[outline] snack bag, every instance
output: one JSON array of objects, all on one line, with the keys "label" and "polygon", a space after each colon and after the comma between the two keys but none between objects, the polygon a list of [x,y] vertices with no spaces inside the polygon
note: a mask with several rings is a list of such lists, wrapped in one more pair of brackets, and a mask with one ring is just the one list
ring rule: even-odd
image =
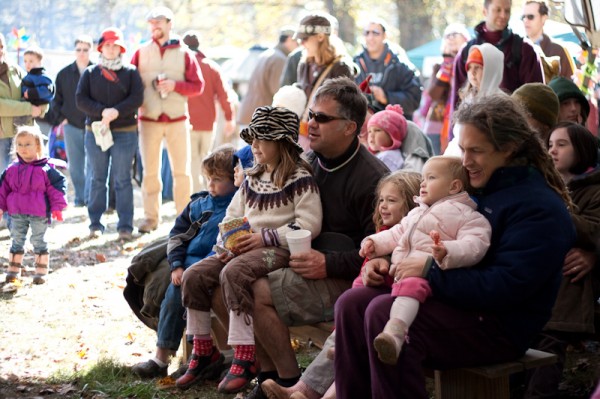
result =
[{"label": "snack bag", "polygon": [[244,235],[252,233],[250,224],[245,216],[241,218],[236,218],[219,224],[219,228],[223,242],[225,248],[231,251],[236,247],[238,238]]}]

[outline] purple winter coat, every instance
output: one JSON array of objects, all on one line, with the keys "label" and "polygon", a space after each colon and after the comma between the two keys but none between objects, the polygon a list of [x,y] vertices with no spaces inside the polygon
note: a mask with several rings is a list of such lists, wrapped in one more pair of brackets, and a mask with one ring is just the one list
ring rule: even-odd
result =
[{"label": "purple winter coat", "polygon": [[0,176],[0,209],[11,215],[16,214],[46,217],[50,220],[51,212],[56,210],[61,211],[67,206],[66,197],[66,180],[63,174],[57,170],[49,163],[46,157],[27,164],[19,157],[18,161],[13,162]]}]

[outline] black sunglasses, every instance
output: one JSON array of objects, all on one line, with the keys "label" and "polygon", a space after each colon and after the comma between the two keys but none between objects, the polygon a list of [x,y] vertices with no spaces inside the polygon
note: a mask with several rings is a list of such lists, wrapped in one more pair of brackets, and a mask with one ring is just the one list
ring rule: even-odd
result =
[{"label": "black sunglasses", "polygon": [[317,112],[316,113],[309,109],[308,113],[308,118],[310,119],[308,120],[313,119],[318,123],[323,124],[328,123],[335,120],[345,120],[348,118],[332,116],[323,113]]},{"label": "black sunglasses", "polygon": [[535,15],[531,14],[525,14],[521,16],[521,20],[523,20],[527,19],[531,21],[532,20],[535,18]]}]

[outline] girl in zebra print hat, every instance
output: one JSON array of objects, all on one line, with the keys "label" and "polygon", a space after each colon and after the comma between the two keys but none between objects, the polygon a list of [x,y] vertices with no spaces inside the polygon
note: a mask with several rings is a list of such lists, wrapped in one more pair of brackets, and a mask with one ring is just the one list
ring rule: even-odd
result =
[{"label": "girl in zebra print hat", "polygon": [[250,145],[256,139],[270,141],[275,141],[286,140],[293,144],[300,153],[304,149],[298,144],[299,124],[299,119],[296,113],[286,108],[282,107],[263,106],[256,109],[253,115],[249,126],[240,132],[240,137]]},{"label": "girl in zebra print hat", "polygon": [[231,368],[218,386],[219,392],[230,394],[243,390],[258,373],[261,366],[257,363],[253,324],[254,301],[252,287],[255,281],[280,268],[288,267],[290,255],[286,234],[294,230],[304,229],[309,231],[313,239],[320,233],[322,220],[322,207],[318,187],[312,175],[312,168],[301,156],[302,149],[298,144],[299,119],[295,113],[285,108],[267,106],[256,109],[249,127],[240,133],[241,138],[250,144],[254,158],[254,166],[245,172],[246,177],[227,209],[223,222],[245,217],[251,227],[251,233],[238,237],[231,252],[206,258],[186,270],[182,284],[183,302],[187,309],[187,333],[194,335],[192,359],[185,374],[175,382],[178,387],[185,389],[203,379],[208,373],[219,369],[223,361],[223,356],[214,345],[210,335],[211,323],[210,311],[212,293],[220,284],[230,316],[228,344],[235,347]]}]

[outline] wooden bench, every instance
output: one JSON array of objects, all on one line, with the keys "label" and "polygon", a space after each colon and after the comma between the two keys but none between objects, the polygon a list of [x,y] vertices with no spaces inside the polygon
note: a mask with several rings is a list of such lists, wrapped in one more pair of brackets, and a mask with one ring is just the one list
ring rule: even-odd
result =
[{"label": "wooden bench", "polygon": [[519,372],[553,364],[557,361],[556,355],[533,349],[529,349],[523,357],[514,361],[485,366],[440,371],[434,370],[435,392],[435,399],[474,399],[478,398],[495,399],[510,399],[509,379],[510,375]]},{"label": "wooden bench", "polygon": [[[533,349],[529,349],[523,357],[514,361],[478,367],[474,367],[440,371],[441,370],[427,370],[426,374],[434,379],[435,399],[510,399],[509,378],[511,374],[553,364],[557,361],[556,355]],[[293,337],[306,341],[312,341],[317,347],[322,348],[324,342],[333,330],[333,323],[326,322],[312,325],[290,328],[290,332]]]}]

